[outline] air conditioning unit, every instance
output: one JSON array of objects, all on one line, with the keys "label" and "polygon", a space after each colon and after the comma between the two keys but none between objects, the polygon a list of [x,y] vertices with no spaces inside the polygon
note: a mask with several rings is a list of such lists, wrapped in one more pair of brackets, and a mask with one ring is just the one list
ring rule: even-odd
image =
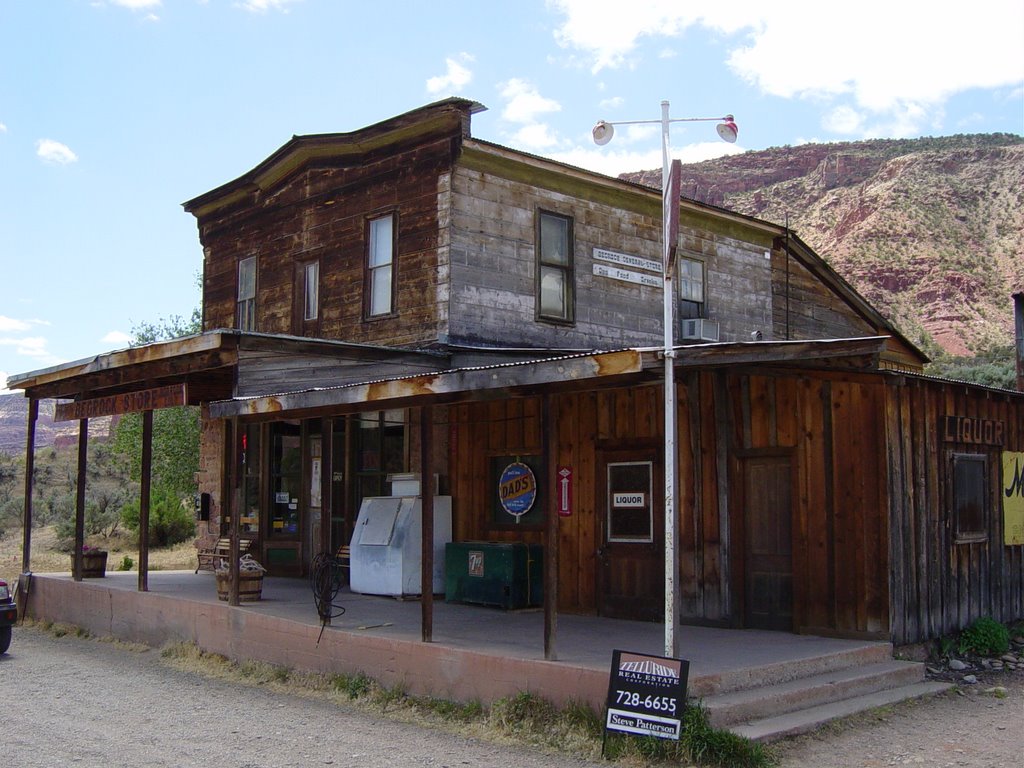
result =
[{"label": "air conditioning unit", "polygon": [[685,340],[711,342],[715,342],[719,341],[719,322],[701,318],[699,319],[683,319],[681,323],[681,331],[680,336],[681,340]]}]

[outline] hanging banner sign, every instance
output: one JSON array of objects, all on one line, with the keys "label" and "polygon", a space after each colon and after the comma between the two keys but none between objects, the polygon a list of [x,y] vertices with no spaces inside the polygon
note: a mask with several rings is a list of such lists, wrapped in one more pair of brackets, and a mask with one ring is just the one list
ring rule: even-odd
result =
[{"label": "hanging banner sign", "polygon": [[59,421],[77,420],[188,405],[185,383],[103,397],[56,404],[54,420]]},{"label": "hanging banner sign", "polygon": [[607,700],[606,731],[614,731],[679,741],[683,714],[685,708],[689,661],[614,650],[612,660]]},{"label": "hanging banner sign", "polygon": [[1006,546],[1024,545],[1024,452],[1015,452],[1005,451],[1002,455],[1002,478],[1004,521],[1004,542]]},{"label": "hanging banner sign", "polygon": [[500,504],[505,511],[518,519],[532,508],[537,496],[537,486],[536,479],[530,467],[521,462],[514,462],[505,467],[499,479],[498,488]]}]

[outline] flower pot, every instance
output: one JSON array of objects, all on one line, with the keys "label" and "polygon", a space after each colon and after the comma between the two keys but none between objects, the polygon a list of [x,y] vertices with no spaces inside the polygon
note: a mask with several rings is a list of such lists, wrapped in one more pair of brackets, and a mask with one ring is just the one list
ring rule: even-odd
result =
[{"label": "flower pot", "polygon": [[[239,602],[246,602],[257,601],[261,599],[263,576],[262,571],[251,572],[241,571],[239,575]],[[216,571],[217,596],[220,600],[227,601],[230,593],[231,580],[229,571]]]},{"label": "flower pot", "polygon": [[[105,551],[91,551],[82,553],[82,569],[81,576],[84,578],[101,578],[105,576],[108,553]],[[74,556],[72,556],[72,569],[74,565]]]}]

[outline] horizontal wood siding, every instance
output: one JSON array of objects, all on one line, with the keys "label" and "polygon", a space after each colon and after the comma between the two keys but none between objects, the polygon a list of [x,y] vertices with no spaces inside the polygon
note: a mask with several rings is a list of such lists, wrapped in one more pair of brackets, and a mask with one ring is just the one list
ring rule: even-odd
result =
[{"label": "horizontal wood siding", "polygon": [[[302,308],[296,297],[296,264],[314,260],[320,261],[320,337],[364,343],[406,345],[436,340],[438,333],[438,280],[439,186],[451,167],[451,139],[441,137],[423,145],[378,155],[363,156],[349,167],[310,167],[288,178],[278,187],[249,201],[243,208],[223,209],[199,222],[200,238],[204,248],[204,328],[236,327],[237,263],[250,255],[257,258],[256,331],[268,333],[297,333],[305,327],[295,313]],[[394,291],[396,314],[367,321],[364,316],[364,289],[368,218],[392,212],[396,215],[397,230]]]},{"label": "horizontal wood siding", "polygon": [[[1024,617],[1024,546],[1005,546],[1003,527],[1001,457],[1003,450],[1024,451],[1024,398],[946,382],[892,377],[886,387],[885,424],[888,447],[891,528],[889,535],[893,557],[889,583],[892,595],[892,639],[898,643],[917,643],[957,632],[979,617],[988,616],[1006,622]],[[950,470],[953,452],[985,455],[989,465],[989,504],[986,513],[986,537],[983,542],[957,543],[951,504]],[[945,439],[942,427],[945,416],[962,416],[995,421],[1003,426],[1003,445],[953,442]]]}]

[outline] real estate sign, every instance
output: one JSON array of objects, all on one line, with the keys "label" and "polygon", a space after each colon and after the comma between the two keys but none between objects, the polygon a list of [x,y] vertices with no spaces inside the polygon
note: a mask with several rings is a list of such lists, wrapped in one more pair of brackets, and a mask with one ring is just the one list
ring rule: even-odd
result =
[{"label": "real estate sign", "polygon": [[607,702],[606,730],[676,740],[680,738],[682,717],[685,706],[689,661],[615,650],[612,659]]}]

